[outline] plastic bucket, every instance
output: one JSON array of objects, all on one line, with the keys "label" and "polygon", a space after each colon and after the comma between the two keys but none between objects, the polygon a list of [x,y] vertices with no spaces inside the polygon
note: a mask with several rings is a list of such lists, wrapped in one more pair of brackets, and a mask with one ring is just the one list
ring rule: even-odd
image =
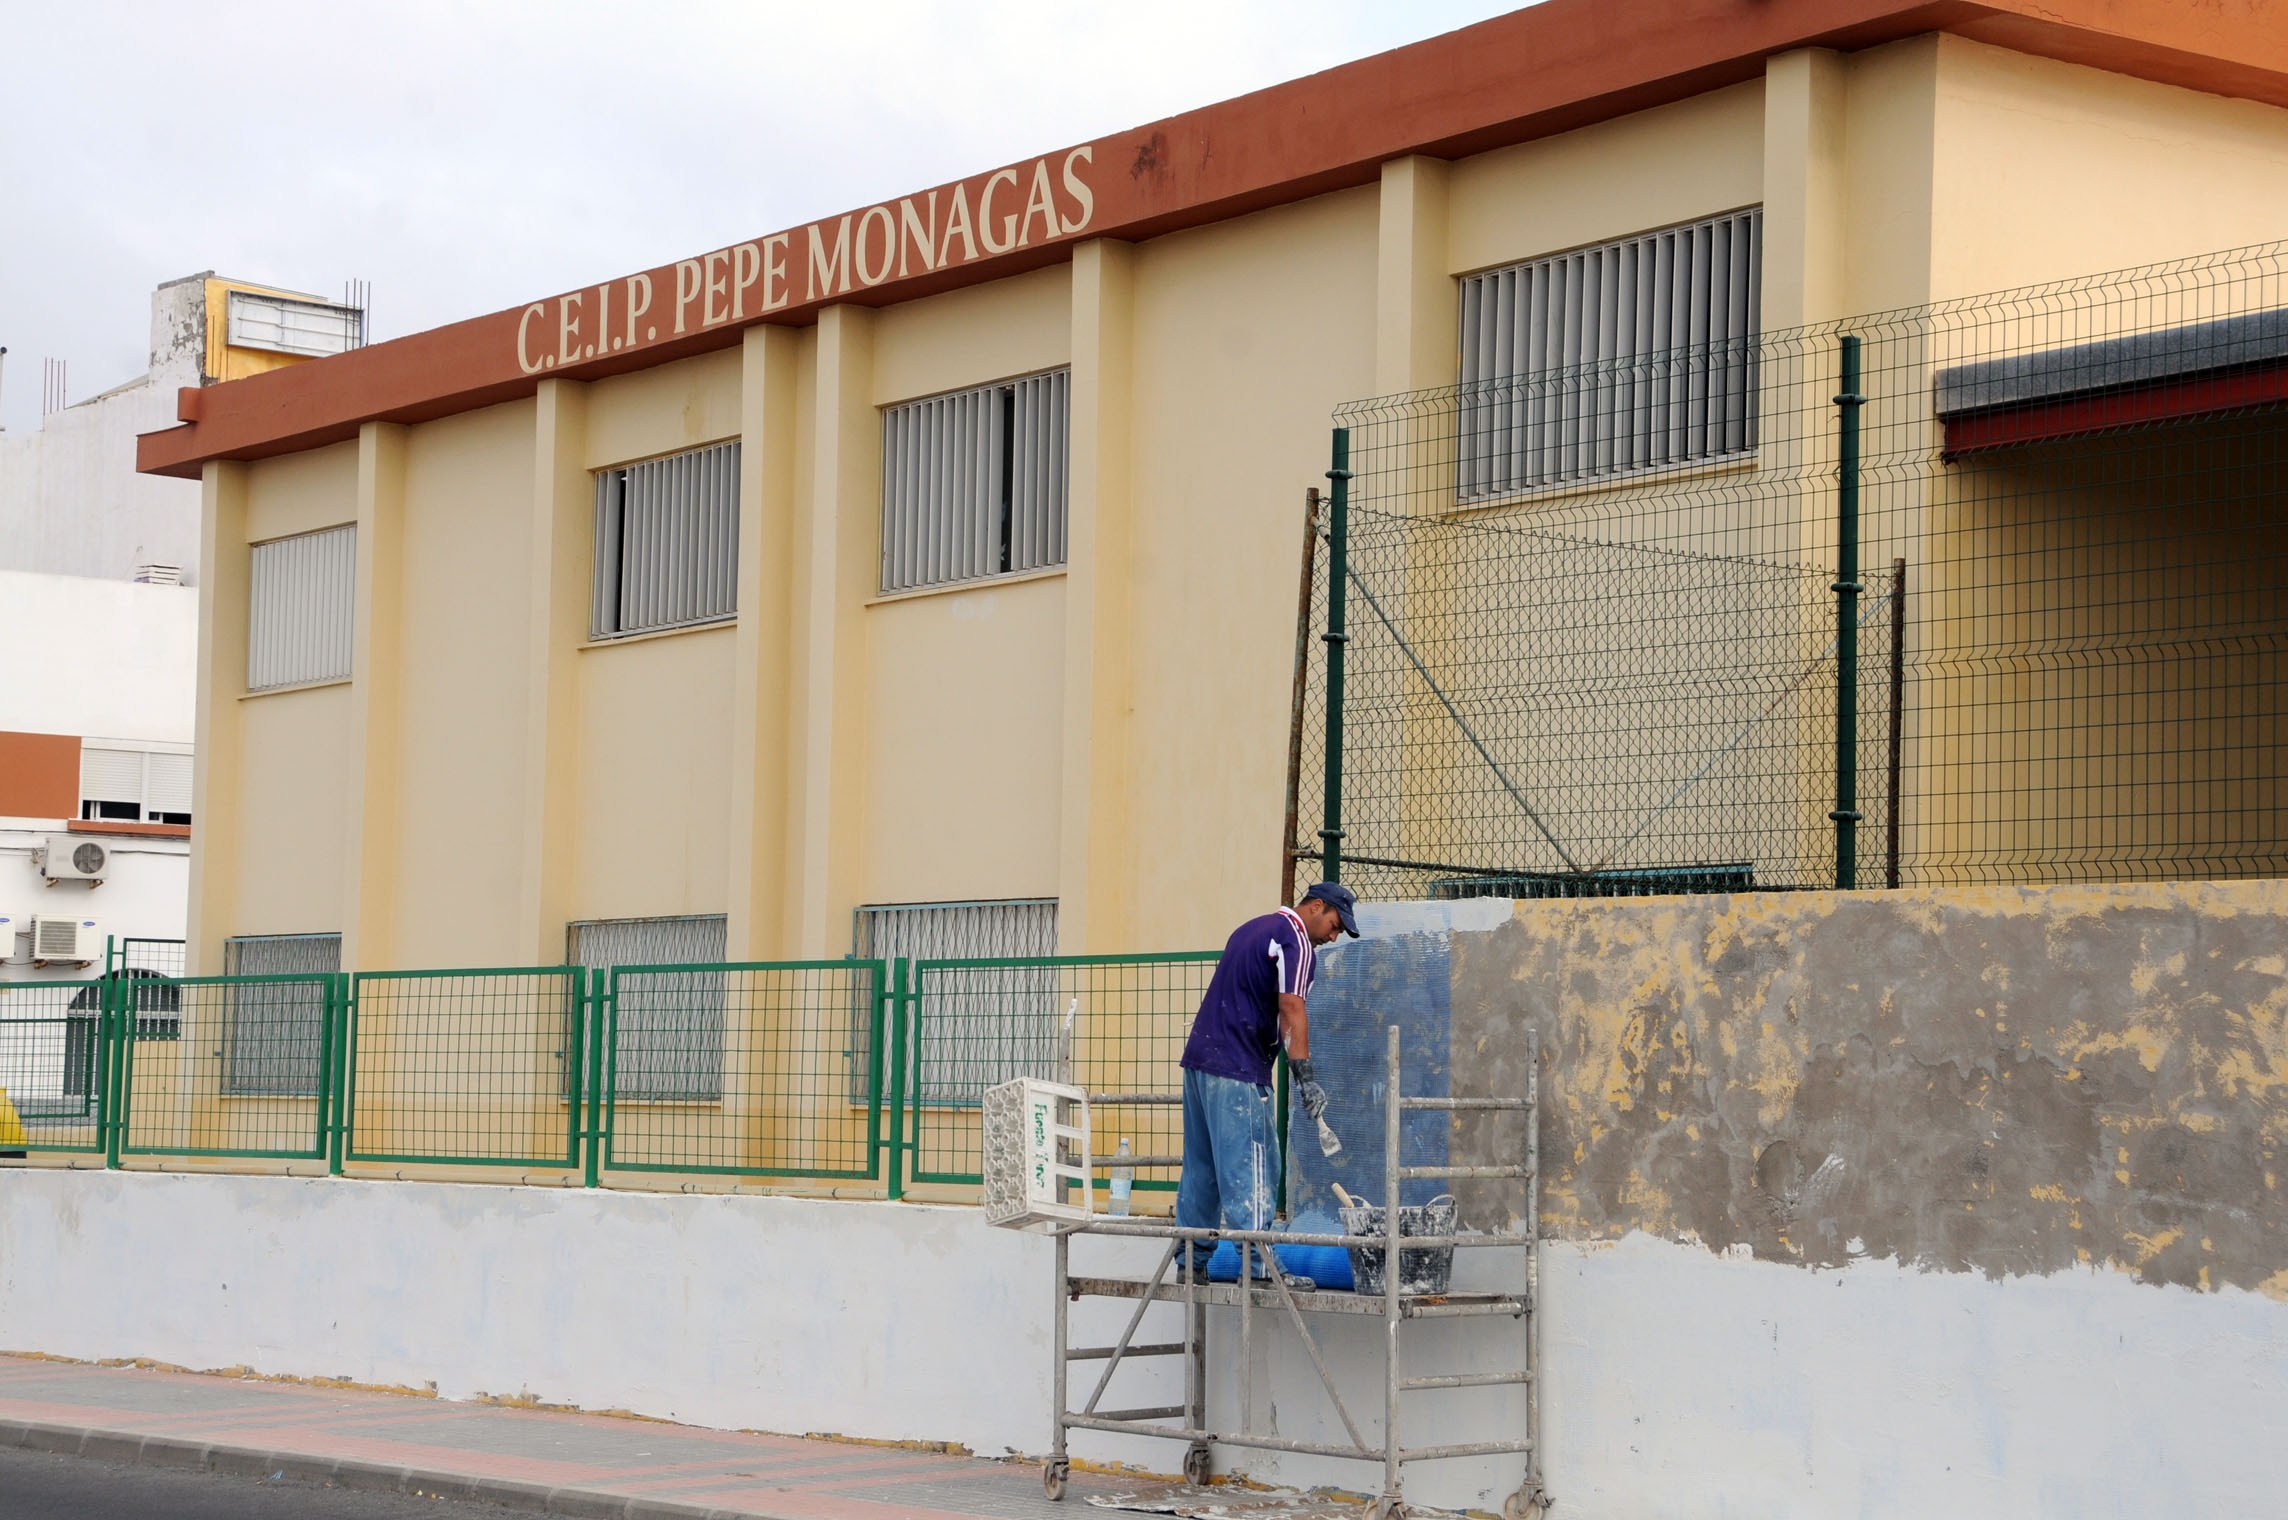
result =
[{"label": "plastic bucket", "polygon": [[[1440,1296],[1450,1292],[1453,1246],[1421,1248],[1401,1248],[1399,1252],[1400,1294],[1407,1296]],[[1421,1206],[1402,1206],[1399,1211],[1400,1236],[1452,1236],[1457,1224],[1457,1205],[1452,1195],[1442,1195]],[[1374,1297],[1386,1292],[1384,1278],[1385,1249],[1379,1244],[1348,1247],[1356,1292]],[[1345,1234],[1382,1237],[1386,1227],[1383,1206],[1364,1204],[1341,1208]]]}]

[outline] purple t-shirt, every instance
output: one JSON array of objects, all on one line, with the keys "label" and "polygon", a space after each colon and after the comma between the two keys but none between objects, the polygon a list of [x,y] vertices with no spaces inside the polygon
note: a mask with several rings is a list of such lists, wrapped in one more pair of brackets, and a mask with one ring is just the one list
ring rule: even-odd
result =
[{"label": "purple t-shirt", "polygon": [[1283,908],[1243,923],[1229,938],[1198,1011],[1181,1062],[1182,1067],[1266,1087],[1270,1083],[1271,1063],[1279,1047],[1278,995],[1306,996],[1312,979],[1314,948],[1299,916]]}]

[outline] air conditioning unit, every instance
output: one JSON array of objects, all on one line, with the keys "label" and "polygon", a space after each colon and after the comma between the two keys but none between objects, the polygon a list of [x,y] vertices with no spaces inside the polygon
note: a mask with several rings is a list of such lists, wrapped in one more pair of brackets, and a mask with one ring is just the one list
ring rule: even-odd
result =
[{"label": "air conditioning unit", "polygon": [[32,958],[35,965],[65,962],[87,965],[102,959],[105,946],[98,919],[66,915],[34,915],[32,919]]},{"label": "air conditioning unit", "polygon": [[30,918],[10,910],[0,910],[0,963],[17,959],[17,936],[31,933]]},{"label": "air conditioning unit", "polygon": [[50,834],[42,853],[43,871],[50,884],[67,880],[101,881],[107,873],[111,847],[95,839],[67,834]]}]

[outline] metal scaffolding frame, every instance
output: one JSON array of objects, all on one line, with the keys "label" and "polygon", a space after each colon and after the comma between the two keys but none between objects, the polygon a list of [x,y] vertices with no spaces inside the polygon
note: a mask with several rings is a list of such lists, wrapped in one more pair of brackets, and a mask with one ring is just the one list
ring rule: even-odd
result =
[{"label": "metal scaffolding frame", "polygon": [[[1055,1239],[1053,1445],[1042,1474],[1049,1498],[1063,1498],[1069,1474],[1068,1436],[1075,1429],[1184,1441],[1184,1476],[1195,1484],[1207,1479],[1211,1448],[1221,1445],[1372,1461],[1382,1468],[1381,1492],[1366,1508],[1370,1520],[1389,1520],[1403,1511],[1401,1469],[1406,1463],[1504,1453],[1527,1457],[1519,1487],[1502,1504],[1508,1520],[1539,1514],[1551,1501],[1542,1484],[1539,1386],[1538,1119],[1538,1038],[1530,1035],[1527,1094],[1516,1098],[1402,1097],[1399,1028],[1387,1029],[1384,1134],[1383,1230],[1380,1236],[1189,1228],[1138,1219],[1096,1217],[1059,1225]],[[1294,1328],[1349,1438],[1348,1443],[1304,1441],[1255,1432],[1252,1357],[1257,1309],[1280,1311]],[[1406,1447],[1397,1438],[1401,1398],[1407,1392],[1521,1385],[1526,1389],[1526,1431],[1517,1439]],[[1401,1326],[1408,1321],[1503,1316],[1526,1321],[1524,1367],[1512,1370],[1402,1377]],[[1401,1236],[1400,1183],[1431,1180],[1518,1180],[1526,1189],[1525,1231]],[[1520,1161],[1511,1164],[1407,1166],[1400,1164],[1401,1115],[1415,1111],[1522,1114],[1525,1133]],[[1333,1380],[1307,1318],[1318,1313],[1383,1319],[1383,1427],[1379,1443],[1362,1434]],[[1405,1294],[1400,1255],[1405,1250],[1510,1248],[1523,1256],[1522,1281],[1506,1291]],[[1297,1289],[1277,1263],[1274,1244],[1379,1248],[1383,1255],[1383,1291],[1378,1295]],[[1207,1419],[1207,1314],[1209,1306],[1238,1309],[1239,1428],[1215,1431]],[[1163,1240],[1168,1244],[1149,1280],[1072,1275],[1069,1247],[1076,1233]],[[1128,1358],[1183,1358],[1185,1398],[1181,1405],[1106,1410],[1099,1407],[1117,1369]],[[1068,1306],[1083,1296],[1128,1300],[1136,1306],[1111,1346],[1072,1346]],[[1240,1252],[1239,1280],[1229,1284],[1194,1280],[1188,1242],[1235,1242]],[[1136,1339],[1147,1308],[1157,1302],[1183,1306],[1182,1339],[1140,1344]],[[1104,1363],[1082,1408],[1071,1409],[1070,1369],[1074,1362]],[[1137,1158],[1090,1157],[1091,1171],[1135,1165]],[[1140,1095],[1108,1093],[1089,1097],[1113,1107],[1135,1102]]]}]

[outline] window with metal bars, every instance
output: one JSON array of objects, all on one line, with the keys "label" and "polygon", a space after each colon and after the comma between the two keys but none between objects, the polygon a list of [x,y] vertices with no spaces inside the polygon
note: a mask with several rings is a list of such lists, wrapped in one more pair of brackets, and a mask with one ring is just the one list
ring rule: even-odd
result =
[{"label": "window with metal bars", "polygon": [[[726,1021],[725,982],[721,973],[647,973],[623,971],[614,984],[618,998],[610,1014],[613,1097],[626,1101],[720,1101],[722,1092]],[[721,914],[574,922],[567,927],[568,962],[593,969],[719,964],[727,954],[727,920]]]},{"label": "window with metal bars", "polygon": [[595,473],[595,518],[591,637],[600,640],[662,629],[725,620],[735,617],[741,444],[735,441]]},{"label": "window with metal bars", "polygon": [[883,500],[880,585],[885,593],[1036,570],[1066,562],[1070,371],[1060,370],[893,406],[883,409]]},{"label": "window with metal bars", "polygon": [[1459,496],[1468,501],[1752,452],[1757,443],[1756,356],[1760,325],[1761,208],[1751,208],[1473,275],[1461,280]]},{"label": "window with metal bars", "polygon": [[328,979],[340,970],[341,938],[340,934],[295,934],[239,937],[225,940],[223,974],[235,977],[302,977],[309,979],[237,984],[229,989],[222,1090],[231,1095],[316,1096],[320,1085]]},{"label": "window with metal bars", "polygon": [[354,524],[253,545],[251,553],[247,688],[260,691],[348,678],[351,674],[356,545]]},{"label": "window with metal bars", "polygon": [[[1055,968],[1016,967],[961,979],[957,994],[943,995],[926,986],[918,1007],[913,1049],[919,1102],[937,1106],[977,1106],[986,1088],[1016,1075],[1053,1077],[1058,1017]],[[855,952],[860,959],[909,960],[1038,958],[1056,955],[1057,899],[866,905],[856,911]],[[870,1011],[853,1007],[853,1101],[862,1101]]]}]

